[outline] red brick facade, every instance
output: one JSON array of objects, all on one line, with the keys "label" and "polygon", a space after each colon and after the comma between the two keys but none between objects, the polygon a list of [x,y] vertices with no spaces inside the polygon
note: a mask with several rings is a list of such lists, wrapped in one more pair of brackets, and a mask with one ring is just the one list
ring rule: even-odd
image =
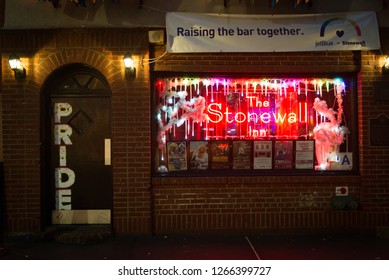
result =
[{"label": "red brick facade", "polygon": [[[375,81],[386,78],[381,71],[383,55],[373,52],[334,52],[203,54],[167,54],[151,67],[138,61],[149,56],[149,47],[146,29],[78,29],[74,30],[0,31],[1,55],[1,94],[3,110],[3,143],[7,232],[41,231],[41,151],[41,87],[50,73],[61,66],[72,63],[82,63],[92,66],[103,74],[109,82],[112,94],[112,155],[114,196],[113,217],[113,228],[119,233],[242,231],[275,231],[279,232],[337,230],[374,230],[378,226],[389,225],[389,147],[371,147],[369,143],[369,120],[383,114],[389,117],[389,102],[374,100]],[[336,176],[317,175],[309,176],[194,177],[174,177],[152,178],[151,165],[152,130],[151,125],[152,100],[150,78],[153,71],[158,71],[222,73],[287,74],[358,73],[358,119],[359,165],[360,175]],[[357,198],[360,208],[354,211],[334,211],[330,205],[335,186],[348,185],[350,194]],[[27,78],[21,81],[15,80],[7,61],[9,53],[18,53],[27,72]],[[136,80],[125,80],[122,59],[126,51],[131,51],[138,62]],[[313,204],[304,204],[300,196],[305,193],[317,193]],[[155,49],[155,56],[162,55],[165,50],[161,45]]]}]

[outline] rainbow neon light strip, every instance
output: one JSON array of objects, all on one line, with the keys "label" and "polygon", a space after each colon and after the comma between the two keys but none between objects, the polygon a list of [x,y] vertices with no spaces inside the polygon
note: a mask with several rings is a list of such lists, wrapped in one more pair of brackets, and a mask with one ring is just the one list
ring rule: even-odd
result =
[{"label": "rainbow neon light strip", "polygon": [[355,28],[357,35],[357,36],[361,36],[362,34],[360,27],[356,24],[356,22],[349,19],[343,18],[333,18],[324,22],[321,27],[320,33],[320,37],[324,37],[326,27],[332,22],[335,21],[343,21],[348,22]]}]

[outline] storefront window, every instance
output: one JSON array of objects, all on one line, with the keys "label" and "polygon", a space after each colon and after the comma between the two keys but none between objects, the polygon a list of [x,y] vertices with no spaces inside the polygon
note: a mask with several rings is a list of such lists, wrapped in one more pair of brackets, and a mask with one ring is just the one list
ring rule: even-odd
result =
[{"label": "storefront window", "polygon": [[204,170],[211,172],[215,170],[251,170],[251,171],[288,169],[293,170],[353,170],[353,154],[350,130],[354,129],[353,96],[351,88],[351,79],[316,77],[282,78],[276,77],[262,78],[192,77],[162,77],[157,79],[155,84],[156,104],[155,112],[156,124],[155,172],[161,174]]}]

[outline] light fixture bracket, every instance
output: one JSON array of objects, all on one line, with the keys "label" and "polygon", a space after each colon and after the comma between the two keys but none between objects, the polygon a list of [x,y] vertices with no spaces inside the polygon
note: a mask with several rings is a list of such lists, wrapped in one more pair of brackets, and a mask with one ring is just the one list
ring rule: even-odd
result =
[{"label": "light fixture bracket", "polygon": [[382,73],[386,75],[389,74],[389,56],[386,56],[384,60],[384,62],[382,68]]},{"label": "light fixture bracket", "polygon": [[26,77],[26,69],[21,66],[20,57],[15,54],[11,54],[9,57],[8,61],[11,69],[14,71],[15,78],[18,79],[22,79]]},{"label": "light fixture bracket", "polygon": [[130,68],[126,68],[125,70],[125,74],[127,78],[132,78],[136,76],[136,68],[134,67]]},{"label": "light fixture bracket", "polygon": [[134,65],[134,61],[132,57],[131,53],[128,52],[124,54],[123,60],[125,68],[125,76],[128,78],[134,78],[136,75],[136,69]]}]

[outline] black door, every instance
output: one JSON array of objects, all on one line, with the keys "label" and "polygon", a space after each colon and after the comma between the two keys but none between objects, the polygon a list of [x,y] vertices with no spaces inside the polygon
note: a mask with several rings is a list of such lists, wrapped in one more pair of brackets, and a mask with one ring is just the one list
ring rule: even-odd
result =
[{"label": "black door", "polygon": [[48,155],[49,189],[48,194],[52,224],[111,224],[112,196],[111,140],[110,123],[110,94],[101,78],[90,71],[83,71],[77,70],[64,76],[56,89],[52,89],[50,96],[50,125],[45,126],[50,130],[47,134],[50,142]]}]

